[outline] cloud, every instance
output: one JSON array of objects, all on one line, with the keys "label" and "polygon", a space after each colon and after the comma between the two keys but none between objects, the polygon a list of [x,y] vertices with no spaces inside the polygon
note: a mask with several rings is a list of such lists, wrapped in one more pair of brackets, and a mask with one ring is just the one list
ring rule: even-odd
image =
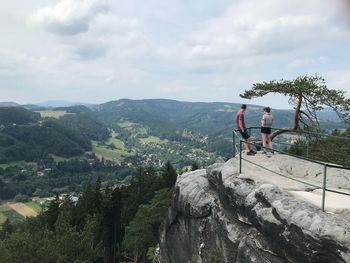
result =
[{"label": "cloud", "polygon": [[324,73],[327,86],[332,89],[341,89],[345,91],[346,93],[346,97],[350,98],[350,70],[349,69],[345,70],[335,70]]},{"label": "cloud", "polygon": [[53,6],[40,9],[32,15],[31,20],[40,25],[44,27],[49,32],[61,35],[74,35],[82,33],[88,31],[90,25],[93,21],[99,14],[106,13],[109,9],[109,0],[62,0]]},{"label": "cloud", "polygon": [[349,38],[350,30],[337,22],[337,11],[330,1],[319,2],[315,0],[303,1],[299,0],[291,1],[269,0],[262,1],[250,0],[237,0],[228,7],[225,13],[202,24],[201,28],[187,34],[183,41],[171,47],[163,47],[159,54],[166,57],[183,64],[193,72],[202,74],[220,72],[241,71],[247,68],[255,67],[259,64],[271,64],[277,65],[281,63],[297,65],[294,61],[296,56],[308,56],[310,60],[314,60],[321,56],[326,56],[326,54],[318,54],[323,47],[345,38]]},{"label": "cloud", "polygon": [[108,47],[102,43],[85,43],[75,49],[75,53],[77,54],[77,58],[83,60],[93,60],[102,57],[106,55],[108,50]]}]

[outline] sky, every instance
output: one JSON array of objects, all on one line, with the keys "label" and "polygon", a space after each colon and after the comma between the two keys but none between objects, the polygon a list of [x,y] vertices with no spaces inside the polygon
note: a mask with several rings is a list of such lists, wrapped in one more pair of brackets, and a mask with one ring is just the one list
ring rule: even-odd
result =
[{"label": "sky", "polygon": [[174,0],[170,1],[156,0],[130,0],[126,1],[114,0],[0,0],[0,101],[14,101],[20,103],[35,103],[50,100],[65,100],[92,103],[100,103],[123,98],[137,99],[158,98],[210,102],[216,101],[260,104],[280,108],[288,108],[287,98],[275,95],[248,101],[240,99],[239,94],[258,82],[283,79],[293,79],[300,75],[319,75],[325,78],[328,88],[343,89],[350,98],[350,0],[214,0]]}]

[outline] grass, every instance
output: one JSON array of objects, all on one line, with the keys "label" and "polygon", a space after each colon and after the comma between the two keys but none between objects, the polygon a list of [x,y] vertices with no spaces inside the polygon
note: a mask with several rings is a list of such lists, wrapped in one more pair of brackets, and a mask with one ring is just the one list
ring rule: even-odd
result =
[{"label": "grass", "polygon": [[54,118],[58,119],[63,116],[69,114],[75,114],[73,113],[68,113],[65,111],[38,111],[36,112],[40,113],[42,118]]},{"label": "grass", "polygon": [[[104,142],[92,141],[92,150],[99,158],[103,157],[108,160],[119,160],[130,155],[130,153],[128,153],[126,148],[124,142],[117,138],[118,134],[114,130],[110,130],[111,132],[111,136],[108,140]],[[108,148],[108,145],[110,145],[112,144],[114,145],[116,149],[112,149]],[[126,126],[130,124],[133,125],[129,122],[123,125]]]},{"label": "grass", "polygon": [[5,169],[12,166],[16,166],[21,164],[23,162],[19,161],[15,161],[17,162],[12,162],[1,164],[0,165],[1,168]]},{"label": "grass", "polygon": [[17,161],[13,161],[15,162],[12,162],[1,164],[0,165],[1,168],[5,169],[12,166],[18,166],[23,167],[23,168],[27,166],[27,167],[30,166],[35,166],[35,168],[37,164],[34,162]]},{"label": "grass", "polygon": [[11,209],[9,210],[8,210],[2,213],[10,220],[10,221],[14,223],[20,222],[25,218],[14,210],[12,209]]},{"label": "grass", "polygon": [[114,144],[114,146],[118,149],[122,151],[123,151],[127,150],[125,148],[124,142],[114,136],[113,136],[107,140],[106,143],[106,144],[111,145],[109,144]]},{"label": "grass", "polygon": [[130,129],[133,127],[134,123],[126,121],[124,122],[118,122],[118,124],[121,128]]},{"label": "grass", "polygon": [[[125,152],[125,148],[121,149],[108,149],[107,146],[100,142],[94,141],[92,141],[92,150],[99,158],[103,157],[108,160],[119,160],[130,155],[126,150]],[[116,144],[115,146],[118,148]]]},{"label": "grass", "polygon": [[41,205],[38,203],[40,202],[33,201],[25,203],[25,205],[33,209],[35,212],[40,213],[42,209]]},{"label": "grass", "polygon": [[84,156],[85,155],[80,155],[67,158],[59,156],[53,154],[49,154],[49,156],[53,158],[56,163],[61,162],[68,161],[66,160],[71,160],[77,158],[81,160]]},{"label": "grass", "polygon": [[9,208],[7,204],[2,204],[4,205],[0,205],[0,212],[5,212],[12,209],[10,207]]},{"label": "grass", "polygon": [[139,139],[142,144],[147,144],[151,143],[156,144],[163,144],[167,143],[167,140],[163,140],[158,137],[154,136],[150,136],[146,138],[141,138]]}]

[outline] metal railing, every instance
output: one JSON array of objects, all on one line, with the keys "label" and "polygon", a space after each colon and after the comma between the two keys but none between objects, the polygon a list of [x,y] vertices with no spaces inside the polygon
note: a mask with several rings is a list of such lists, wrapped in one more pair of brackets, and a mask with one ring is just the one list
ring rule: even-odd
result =
[{"label": "metal railing", "polygon": [[[319,147],[310,146],[310,142],[312,142],[315,138],[319,139],[323,137],[346,141],[350,144],[350,137],[338,136],[328,134],[312,132],[300,130],[288,130],[287,132],[285,129],[277,128],[270,128],[274,131],[286,131],[286,133],[290,135],[292,134],[302,136],[304,136],[305,140],[305,145],[299,145],[291,143],[286,143],[277,141],[273,141],[274,146],[275,144],[287,147],[305,148],[305,153],[306,157],[309,157],[310,150],[321,150]],[[238,146],[237,142],[240,140],[240,136],[237,134],[238,130],[233,130],[233,156],[235,157],[238,152]],[[250,136],[252,135],[252,131],[257,130],[260,136],[260,131],[261,127],[254,126],[249,128],[248,126],[247,131]],[[333,152],[331,152],[333,155],[342,156],[350,159],[350,155],[348,154]]]},{"label": "metal railing", "polygon": [[[233,152],[234,158],[239,152],[239,173],[242,173],[242,160],[252,164],[270,172],[297,182],[313,187],[316,189],[322,189],[322,202],[321,206],[323,211],[325,211],[326,192],[331,192],[348,196],[350,196],[350,193],[343,192],[327,188],[327,172],[329,168],[334,168],[344,170],[350,170],[350,168],[342,166],[316,160],[306,157],[297,155],[276,149],[274,147],[273,151],[282,154],[314,163],[318,164],[323,166],[323,182],[321,186],[304,181],[303,180],[291,177],[272,170],[245,158],[244,159],[242,154],[243,150],[243,144],[246,143],[252,146],[257,147],[262,149],[271,150],[271,149],[259,145],[255,142],[247,142],[240,139],[238,134],[238,130],[233,130]],[[322,134],[300,131],[295,131],[295,133],[304,133],[310,135],[314,134],[327,137],[331,137],[344,139],[350,141],[350,138],[337,137],[332,135]],[[259,127],[249,127],[248,130],[248,134],[251,134],[251,129],[256,128],[261,128]],[[239,138],[239,149],[237,146],[237,138]],[[274,128],[274,130],[282,130],[278,129]]]}]

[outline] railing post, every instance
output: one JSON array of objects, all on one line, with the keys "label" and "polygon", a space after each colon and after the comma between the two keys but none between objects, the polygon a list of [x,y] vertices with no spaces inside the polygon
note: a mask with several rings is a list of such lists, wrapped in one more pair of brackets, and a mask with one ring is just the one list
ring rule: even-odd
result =
[{"label": "railing post", "polygon": [[324,165],[323,181],[323,186],[322,201],[322,210],[324,213],[325,209],[325,202],[326,188],[327,172],[327,164]]},{"label": "railing post", "polygon": [[309,158],[309,141],[307,137],[306,142],[306,157]]},{"label": "railing post", "polygon": [[233,137],[233,157],[237,156],[236,155],[236,148],[235,135],[235,131],[234,130],[232,131]]},{"label": "railing post", "polygon": [[242,140],[240,140],[239,157],[240,155],[239,162],[239,172],[241,175],[242,171]]}]

